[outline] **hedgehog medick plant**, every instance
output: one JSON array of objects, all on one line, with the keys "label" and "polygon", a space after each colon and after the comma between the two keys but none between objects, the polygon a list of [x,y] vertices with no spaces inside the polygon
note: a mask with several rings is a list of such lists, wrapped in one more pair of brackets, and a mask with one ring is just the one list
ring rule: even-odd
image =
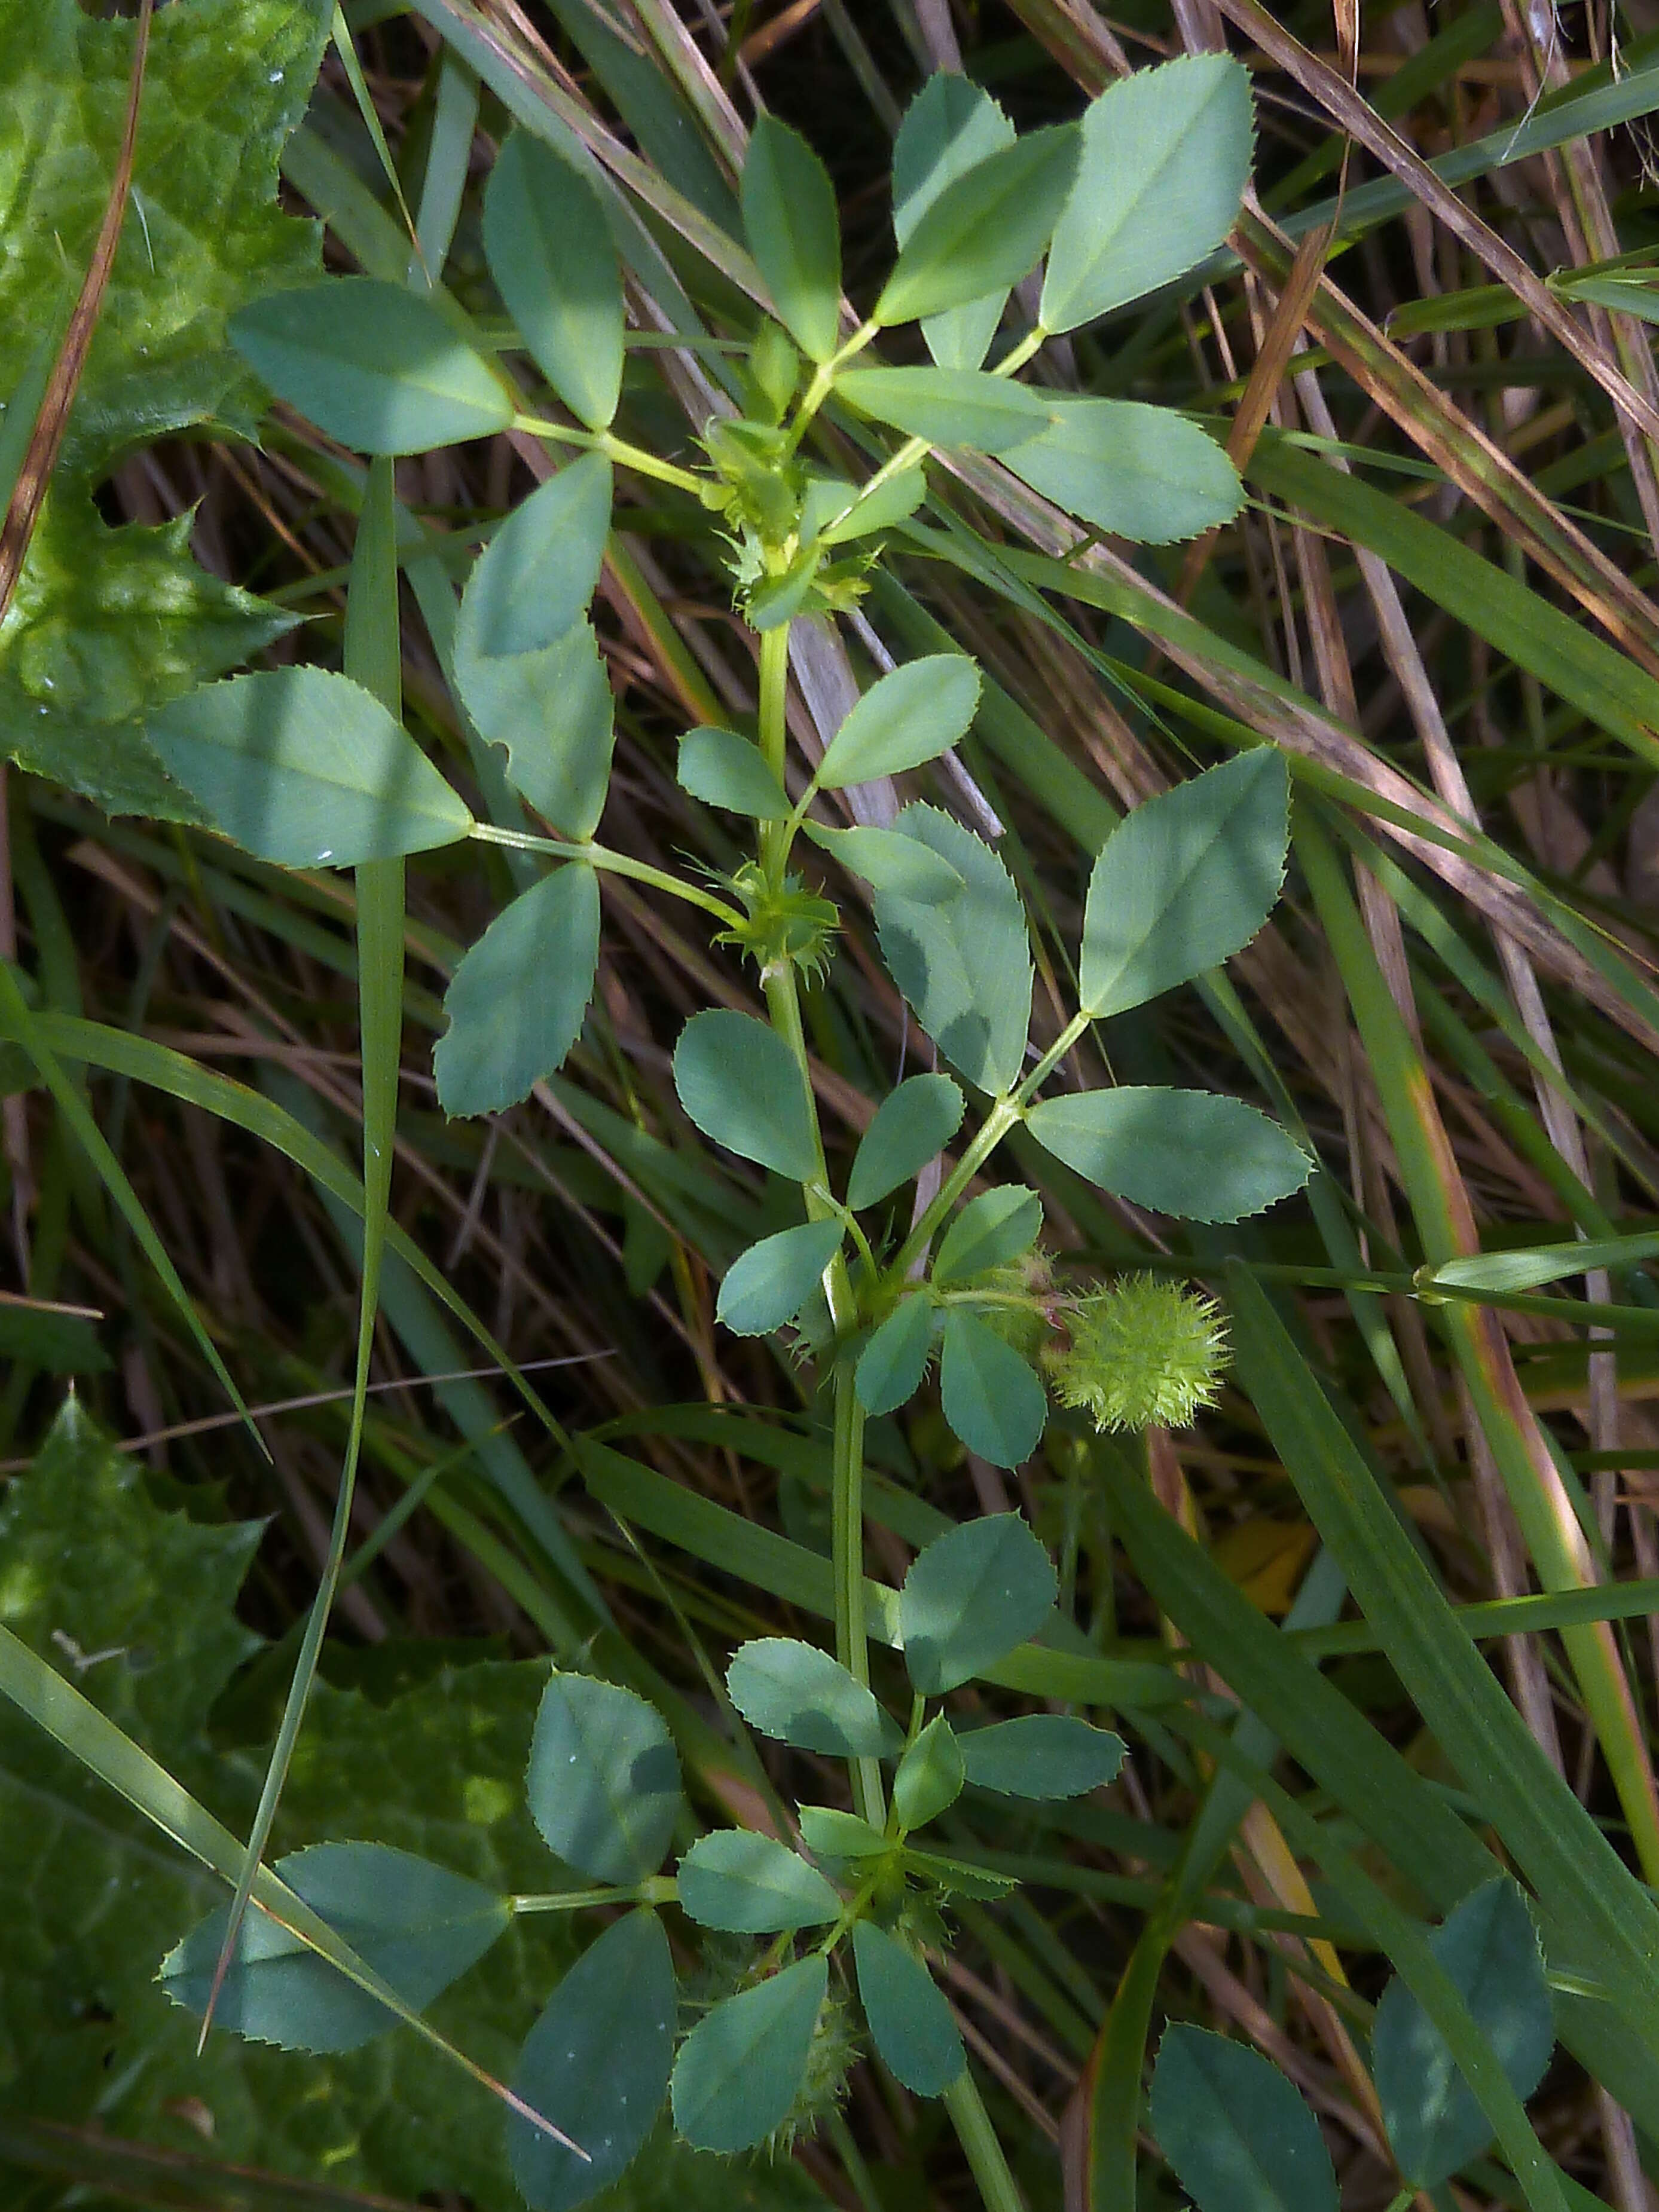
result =
[{"label": "hedgehog medick plant", "polygon": [[[238,319],[236,343],[275,391],[342,444],[381,458],[513,428],[573,455],[493,535],[467,580],[447,665],[494,819],[479,821],[371,687],[309,666],[240,676],[167,708],[150,732],[166,763],[227,835],[276,863],[367,868],[470,836],[546,862],[458,966],[435,1060],[439,1098],[452,1115],[504,1109],[560,1066],[581,1031],[597,967],[601,872],[631,876],[702,911],[758,974],[765,1018],[719,1007],[692,1015],[674,1049],[674,1084],[688,1119],[717,1145],[798,1188],[799,1219],[737,1255],[720,1285],[719,1321],[751,1337],[791,1330],[832,1407],[835,1654],[776,1637],[740,1649],[726,1677],[734,1707],[762,1735],[847,1764],[850,1807],[802,1805],[792,1839],[717,1828],[662,1863],[693,1832],[665,1723],[632,1692],[567,1672],[549,1681],[528,1765],[528,1803],[550,1847],[583,1885],[511,1899],[379,1845],[327,1844],[278,1868],[413,2007],[424,2007],[520,1913],[604,1910],[607,1922],[531,2031],[515,2078],[514,2168],[533,2205],[563,2212],[621,2173],[670,2096],[674,2127],[694,2146],[742,2151],[831,2107],[851,2051],[852,1996],[881,2060],[910,2092],[944,2099],[989,2206],[1007,2212],[1019,2199],[923,1952],[942,1944],[952,1898],[996,1899],[1012,1885],[918,1840],[969,1784],[1016,1798],[1068,1797],[1111,1778],[1123,1745],[1083,1721],[1045,1714],[959,1732],[941,1701],[1044,1629],[1057,1589],[1046,1551],[1016,1515],[967,1522],[921,1552],[881,1632],[901,1647],[912,1701],[901,1723],[872,1692],[863,1553],[863,1426],[909,1404],[936,1357],[943,1417],[968,1450],[1013,1468],[1037,1447],[1053,1393],[1107,1427],[1183,1421],[1210,1396],[1221,1357],[1219,1317],[1195,1292],[1142,1276],[1080,1297],[1058,1290],[1040,1253],[1038,1193],[974,1182],[1016,1129],[1101,1189],[1178,1218],[1229,1221],[1295,1192],[1309,1164],[1283,1129],[1241,1101],[1174,1088],[1053,1091],[1050,1081],[1087,1028],[1213,968],[1249,941],[1278,896],[1286,847],[1286,775],[1267,748],[1211,769],[1127,817],[1097,858],[1086,900],[1075,1012],[1043,1050],[1028,1045],[1033,976],[1022,901],[991,846],[934,804],[907,804],[881,826],[849,819],[844,793],[926,767],[969,732],[981,679],[966,654],[934,653],[874,682],[812,763],[790,757],[785,714],[792,622],[855,607],[883,544],[923,503],[936,447],[988,453],[1096,532],[1169,543],[1229,520],[1242,496],[1230,462],[1205,430],[1170,412],[1019,380],[1046,341],[1142,296],[1214,250],[1235,217],[1250,159],[1248,80],[1235,63],[1211,56],[1155,68],[1107,92],[1077,124],[1017,136],[991,100],[961,78],[935,78],[906,114],[894,155],[895,261],[865,321],[843,319],[837,208],[827,173],[800,137],[763,118],[741,182],[746,240],[770,302],[688,468],[615,434],[625,332],[620,264],[650,245],[579,152],[516,131],[501,149],[484,205],[489,270],[545,396],[516,389],[451,302],[362,277],[267,296]],[[722,877],[674,876],[598,842],[613,749],[613,700],[587,611],[604,555],[619,466],[689,494],[723,541],[736,608],[758,638],[759,707],[752,728],[695,728],[679,744],[680,784],[752,829],[749,856]],[[869,887],[882,959],[948,1070],[910,1075],[881,1100],[839,1188],[829,1168],[809,1078],[801,989],[832,957],[839,909],[818,884],[825,855]],[[256,1912],[239,1935],[217,2016],[249,2034],[337,2051],[392,2025],[392,2015]],[[706,1976],[724,1980],[685,2033],[668,1926],[705,1929]],[[181,2002],[207,2004],[224,1915],[185,1940],[163,1972]],[[1046,260],[1038,321],[985,368],[1015,287]],[[918,322],[931,365],[870,366],[878,337]],[[878,453],[861,482],[820,462],[831,414],[845,451]],[[388,462],[369,476],[390,514]]]}]

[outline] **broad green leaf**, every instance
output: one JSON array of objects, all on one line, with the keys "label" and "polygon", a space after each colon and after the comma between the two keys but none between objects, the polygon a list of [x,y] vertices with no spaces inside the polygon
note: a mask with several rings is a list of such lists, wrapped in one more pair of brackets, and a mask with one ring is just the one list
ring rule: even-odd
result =
[{"label": "broad green leaf", "polygon": [[[326,10],[287,0],[196,0],[186,9],[156,12],[127,216],[45,502],[0,634],[0,756],[85,795],[108,811],[201,821],[191,796],[168,777],[143,734],[143,720],[158,704],[240,666],[292,626],[293,616],[212,576],[192,558],[193,512],[157,527],[106,526],[93,496],[116,462],[152,439],[210,423],[212,435],[253,435],[263,397],[225,335],[229,315],[251,296],[308,279],[319,266],[320,228],[279,211],[277,158],[307,106],[326,35]],[[9,0],[0,10],[0,147],[4,147],[5,252],[0,258],[0,395],[13,435],[24,435],[103,216],[128,94],[134,26],[60,0]],[[202,118],[235,116],[235,129],[203,129]]]},{"label": "broad green leaf", "polygon": [[915,2095],[937,2097],[961,2075],[967,2063],[963,2046],[948,2005],[924,1965],[898,1939],[865,1919],[854,1924],[852,1944],[860,1998],[875,2047],[890,2073]]},{"label": "broad green leaf", "polygon": [[[821,520],[812,534],[824,545],[832,547],[862,538],[893,526],[915,511],[926,495],[926,477],[920,463],[896,472],[868,494],[848,487],[848,496],[833,505],[820,494],[818,511]],[[803,510],[802,536],[807,536]]]},{"label": "broad green leaf", "polygon": [[439,1103],[451,1117],[497,1112],[524,1098],[537,1082],[558,1071],[580,1034],[596,974],[600,934],[600,902],[596,873],[583,863],[571,863],[552,872],[521,894],[496,918],[457,967],[443,1002],[449,1025],[433,1049]]},{"label": "broad green leaf", "polygon": [[565,404],[591,430],[603,431],[615,416],[623,369],[625,317],[619,266],[602,204],[591,184],[543,142],[520,127],[510,131],[491,168],[484,198],[483,234],[485,254],[502,298],[543,376]]},{"label": "broad green leaf", "polygon": [[900,1626],[906,1668],[914,1687],[924,1695],[939,1696],[1003,1659],[1045,1626],[1054,1602],[1058,1583],[1046,1550],[1020,1516],[1009,1512],[965,1522],[927,1546],[911,1565],[900,1600]]},{"label": "broad green leaf", "polygon": [[763,1336],[792,1321],[818,1287],[824,1271],[839,1249],[845,1232],[839,1220],[808,1223],[772,1235],[751,1246],[734,1261],[721,1284],[716,1317],[735,1334]]},{"label": "broad green leaf", "polygon": [[229,331],[237,350],[271,390],[340,442],[367,454],[401,455],[494,434],[510,427],[515,408],[504,385],[435,305],[401,285],[367,276],[347,276],[265,295],[232,316]]},{"label": "broad green leaf", "polygon": [[1242,1101],[1211,1093],[1153,1087],[1126,1087],[1044,1099],[1029,1111],[1026,1126],[1045,1147],[1099,1187],[1146,1207],[1186,1220],[1230,1221],[1259,1212],[1302,1188],[1313,1163],[1278,1124]]},{"label": "broad green leaf", "polygon": [[837,394],[865,414],[936,446],[962,446],[989,453],[1003,453],[1040,435],[1052,426],[1062,404],[1053,394],[976,370],[918,368],[847,369],[837,379]]},{"label": "broad green leaf", "polygon": [[442,846],[466,836],[473,820],[464,805],[404,729],[369,692],[339,675],[308,665],[243,675],[203,689],[162,708],[149,721],[149,739],[166,767],[195,797],[215,827],[260,858],[289,866],[350,866]]},{"label": "broad green leaf", "polygon": [[1000,1185],[969,1201],[952,1220],[939,1246],[933,1270],[933,1280],[940,1289],[1003,1266],[1022,1255],[1033,1243],[1042,1224],[1042,1203],[1037,1193],[1022,1185]]},{"label": "broad green leaf", "polygon": [[1217,965],[1246,945],[1266,921],[1282,885],[1288,840],[1288,779],[1281,757],[1265,745],[1146,801],[1122,819],[1104,844],[1091,874],[1082,942],[1079,1003],[1092,1017],[1101,1018],[1141,1004]]},{"label": "broad green leaf", "polygon": [[729,2153],[746,2149],[759,2142],[787,2118],[802,2084],[827,1985],[827,1961],[819,1955],[802,1960],[765,1981],[714,2006],[686,2039],[672,2072],[672,2102],[675,2126],[683,2139],[701,2148]]},{"label": "broad green leaf", "polygon": [[537,1718],[525,1784],[530,1810],[548,1845],[563,1861],[601,1883],[637,1882],[660,1868],[681,1808],[679,1763],[665,1726],[655,1710],[631,1691],[585,1676],[555,1673],[547,1683]]},{"label": "broad green leaf", "polygon": [[[1536,1929],[1523,1895],[1512,1880],[1499,1875],[1464,1899],[1430,1937],[1430,1948],[1456,1986],[1518,2096],[1528,2098],[1541,2079],[1555,2041],[1551,2001]],[[1493,2130],[1460,2073],[1447,2042],[1403,1981],[1397,1978],[1384,1990],[1372,2029],[1373,2068],[1389,2137],[1402,2176],[1418,2188],[1436,2189],[1488,2145]]]},{"label": "broad green leaf", "polygon": [[956,1133],[965,1110],[960,1087],[948,1077],[925,1073],[906,1079],[883,1100],[856,1152],[847,1186],[847,1204],[857,1211],[870,1206],[915,1176]]},{"label": "broad green leaf", "polygon": [[655,1913],[638,1910],[607,1927],[559,1983],[523,2045],[513,2077],[513,2088],[534,2110],[566,2133],[588,2154],[585,2161],[515,2114],[508,2118],[508,2148],[515,2181],[533,2212],[566,2212],[618,2180],[650,2134],[668,2087],[678,1994],[668,1939]]},{"label": "broad green leaf", "polygon": [[456,633],[457,663],[509,659],[554,646],[585,614],[601,573],[610,522],[613,495],[612,465],[602,454],[587,453],[559,470],[517,507],[491,539],[473,568],[463,594]]},{"label": "broad green leaf", "polygon": [[939,810],[917,804],[900,811],[896,830],[947,862],[963,878],[964,890],[948,899],[926,902],[900,893],[877,891],[875,910],[882,957],[926,1032],[970,1083],[997,1095],[1012,1086],[1022,1065],[1030,1014],[1031,969],[1024,907],[1005,868],[986,845]]},{"label": "broad green leaf", "polygon": [[857,1859],[881,1856],[892,1848],[891,1842],[881,1831],[857,1815],[832,1808],[802,1805],[798,1808],[802,1839],[808,1849],[819,1857]]},{"label": "broad green leaf", "polygon": [[1291,2084],[1271,2062],[1245,2045],[1178,2021],[1166,2029],[1154,2072],[1150,2101],[1151,2124],[1169,2164],[1203,2212],[1338,2212],[1338,2193],[1331,2160],[1315,2118]]},{"label": "broad green leaf", "polygon": [[1006,1796],[1040,1800],[1080,1796],[1115,1779],[1125,1753],[1124,1741],[1114,1734],[1065,1715],[1036,1714],[973,1729],[959,1737],[967,1781]]},{"label": "broad green leaf", "polygon": [[[488,1950],[509,1923],[509,1902],[482,1886],[408,1853],[372,1843],[318,1844],[275,1862],[274,1871],[410,2004],[421,2010]],[[339,1973],[255,1905],[242,1924],[216,2008],[216,2023],[260,2041],[319,2052],[346,2051],[398,2025],[394,2014]],[[172,2000],[199,2015],[205,2007],[229,1917],[226,1905],[201,1923],[163,1960],[157,1976]]]},{"label": "broad green leaf", "polygon": [[578,622],[549,647],[494,659],[479,655],[459,633],[456,642],[456,680],[467,711],[483,737],[506,748],[508,779],[553,828],[574,842],[590,838],[602,814],[608,787],[613,740],[614,701],[595,634],[587,622]]},{"label": "broad green leaf", "polygon": [[741,1830],[717,1830],[699,1838],[680,1862],[677,1877],[678,1900],[684,1911],[700,1925],[723,1930],[751,1934],[774,1933],[835,1921],[842,1902],[826,1879],[804,1859],[771,1837]]},{"label": "broad green leaf", "polygon": [[877,890],[927,905],[955,897],[965,890],[965,879],[945,859],[917,839],[897,831],[867,826],[836,830],[808,821],[803,825],[808,837]]},{"label": "broad green leaf", "polygon": [[963,1308],[946,1312],[942,1331],[940,1385],[942,1406],[948,1426],[967,1447],[996,1465],[1011,1468],[1020,1464],[1036,1449],[1047,1419],[1047,1400],[1042,1383],[1024,1358],[984,1320]]},{"label": "broad green leaf", "polygon": [[779,319],[810,359],[821,365],[837,350],[841,283],[839,230],[834,188],[827,172],[804,137],[770,113],[761,114],[751,134],[740,187],[745,233]]},{"label": "broad green leaf", "polygon": [[1040,258],[1070,186],[1079,154],[1077,126],[1069,124],[1040,129],[987,155],[944,185],[912,229],[873,312],[876,322],[887,325],[934,315],[1010,287],[1028,274]]},{"label": "broad green leaf", "polygon": [[749,1723],[765,1735],[802,1749],[847,1758],[883,1756],[898,1748],[899,1731],[867,1688],[826,1652],[793,1638],[767,1638],[747,1642],[735,1655],[727,1671],[727,1686],[734,1704]]},{"label": "broad green leaf", "polygon": [[756,1018],[725,1008],[699,1012],[686,1024],[675,1049],[672,1068],[681,1106],[698,1129],[730,1151],[799,1182],[808,1181],[820,1171],[814,1110],[800,1067],[782,1037]]},{"label": "broad green leaf", "polygon": [[1086,110],[1081,126],[1081,155],[1071,193],[1055,228],[1040,313],[1047,330],[1064,332],[1144,295],[1197,264],[1223,242],[1233,227],[1249,174],[1253,137],[1250,78],[1244,66],[1225,55],[1201,53],[1141,70],[1108,87]]},{"label": "broad green leaf", "polygon": [[853,707],[826,750],[814,780],[826,788],[837,788],[904,772],[931,760],[960,741],[972,722],[979,699],[979,677],[974,663],[964,654],[930,655],[883,676]]},{"label": "broad green leaf", "polygon": [[736,733],[719,727],[701,727],[692,731],[680,741],[676,775],[683,790],[706,803],[759,820],[782,820],[791,812],[790,799],[754,743]]},{"label": "broad green leaf", "polygon": [[1006,465],[1031,488],[1097,530],[1140,543],[1158,544],[1186,540],[1231,520],[1241,509],[1245,495],[1236,471],[1223,447],[1205,430],[1169,410],[1133,402],[1087,397],[1068,398],[1055,407],[1049,428],[1006,453]]},{"label": "broad green leaf", "polygon": [[921,1383],[931,1342],[934,1310],[932,1301],[923,1292],[904,1297],[890,1316],[875,1329],[858,1358],[854,1379],[856,1395],[867,1413],[875,1416],[896,1411],[909,1401]]},{"label": "broad green leaf", "polygon": [[[893,163],[894,224],[896,243],[903,247],[921,218],[947,185],[985,158],[1014,143],[1015,128],[991,97],[967,76],[942,70],[928,79],[905,112],[894,144]],[[1007,287],[999,285],[985,298],[924,319],[922,334],[935,361],[946,368],[975,369],[982,363],[1006,302]]]},{"label": "broad green leaf", "polygon": [[942,1713],[933,1719],[905,1753],[895,1773],[893,1788],[893,1809],[901,1836],[925,1825],[950,1806],[961,1794],[966,1778],[963,1755],[956,1737]]}]

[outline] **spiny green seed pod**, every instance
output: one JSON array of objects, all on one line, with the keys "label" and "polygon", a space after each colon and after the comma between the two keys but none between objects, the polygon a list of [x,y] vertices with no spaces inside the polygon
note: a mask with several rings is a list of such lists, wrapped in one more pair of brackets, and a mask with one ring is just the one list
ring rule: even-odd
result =
[{"label": "spiny green seed pod", "polygon": [[1088,1411],[1100,1431],[1185,1426],[1200,1407],[1212,1404],[1226,1358],[1224,1321],[1213,1300],[1180,1284],[1141,1273],[1077,1301],[1065,1317],[1070,1342],[1046,1361],[1055,1393],[1064,1404]]},{"label": "spiny green seed pod", "polygon": [[832,1989],[820,2014],[802,2084],[790,2113],[767,2139],[766,2148],[774,2156],[787,2155],[801,2136],[811,2136],[845,2100],[849,2074],[860,2052],[851,2005],[838,1990]]}]

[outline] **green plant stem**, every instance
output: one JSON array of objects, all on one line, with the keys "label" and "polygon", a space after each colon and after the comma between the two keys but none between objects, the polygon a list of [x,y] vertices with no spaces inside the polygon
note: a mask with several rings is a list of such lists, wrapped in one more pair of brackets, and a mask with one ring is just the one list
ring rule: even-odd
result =
[{"label": "green plant stem", "polygon": [[1010,378],[1039,352],[1051,334],[1040,322],[1012,347],[991,373],[997,377]]},{"label": "green plant stem", "polygon": [[871,320],[860,325],[851,338],[827,362],[817,367],[797,409],[786,449],[787,454],[793,454],[814,417],[833,389],[835,375],[845,363],[864,349],[878,334],[879,325]]},{"label": "green plant stem", "polygon": [[971,2071],[967,2068],[944,2092],[942,2100],[975,2179],[987,2212],[1025,2212],[1023,2201]]},{"label": "green plant stem", "polygon": [[562,860],[581,860],[600,871],[628,878],[681,899],[716,916],[729,927],[739,927],[743,918],[737,910],[713,895],[632,857],[592,842],[571,843],[475,821],[467,835],[474,840],[519,850],[543,853]]},{"label": "green plant stem", "polygon": [[996,1100],[986,1119],[919,1220],[915,1224],[890,1266],[889,1273],[895,1279],[906,1276],[912,1262],[926,1249],[935,1233],[996,1146],[1022,1117],[1021,1107],[1010,1098]]},{"label": "green plant stem", "polygon": [[618,465],[700,496],[706,479],[606,432],[593,433],[521,413],[515,417],[513,428],[548,442],[601,453]]},{"label": "green plant stem", "polygon": [[[863,1560],[863,1410],[857,1398],[851,1361],[844,1357],[836,1363],[833,1388],[832,1528],[837,1657],[861,1684],[869,1685],[868,1644],[864,1617]],[[860,1757],[851,1763],[855,1810],[878,1829],[885,1824],[885,1802],[879,1763],[874,1757]]]},{"label": "green plant stem", "polygon": [[508,1901],[513,1915],[574,1911],[605,1905],[623,1904],[658,1905],[674,1901],[678,1891],[673,1876],[650,1877],[635,1885],[593,1887],[569,1892],[513,1895]]}]

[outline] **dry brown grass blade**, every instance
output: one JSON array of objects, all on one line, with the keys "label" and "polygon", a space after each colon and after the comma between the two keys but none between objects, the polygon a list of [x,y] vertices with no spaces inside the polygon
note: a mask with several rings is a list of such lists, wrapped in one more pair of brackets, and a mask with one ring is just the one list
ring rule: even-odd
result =
[{"label": "dry brown grass blade", "polygon": [[140,0],[123,137],[99,234],[21,464],[0,533],[0,622],[9,608],[58,455],[113,267],[125,216],[132,171],[154,0]]}]

